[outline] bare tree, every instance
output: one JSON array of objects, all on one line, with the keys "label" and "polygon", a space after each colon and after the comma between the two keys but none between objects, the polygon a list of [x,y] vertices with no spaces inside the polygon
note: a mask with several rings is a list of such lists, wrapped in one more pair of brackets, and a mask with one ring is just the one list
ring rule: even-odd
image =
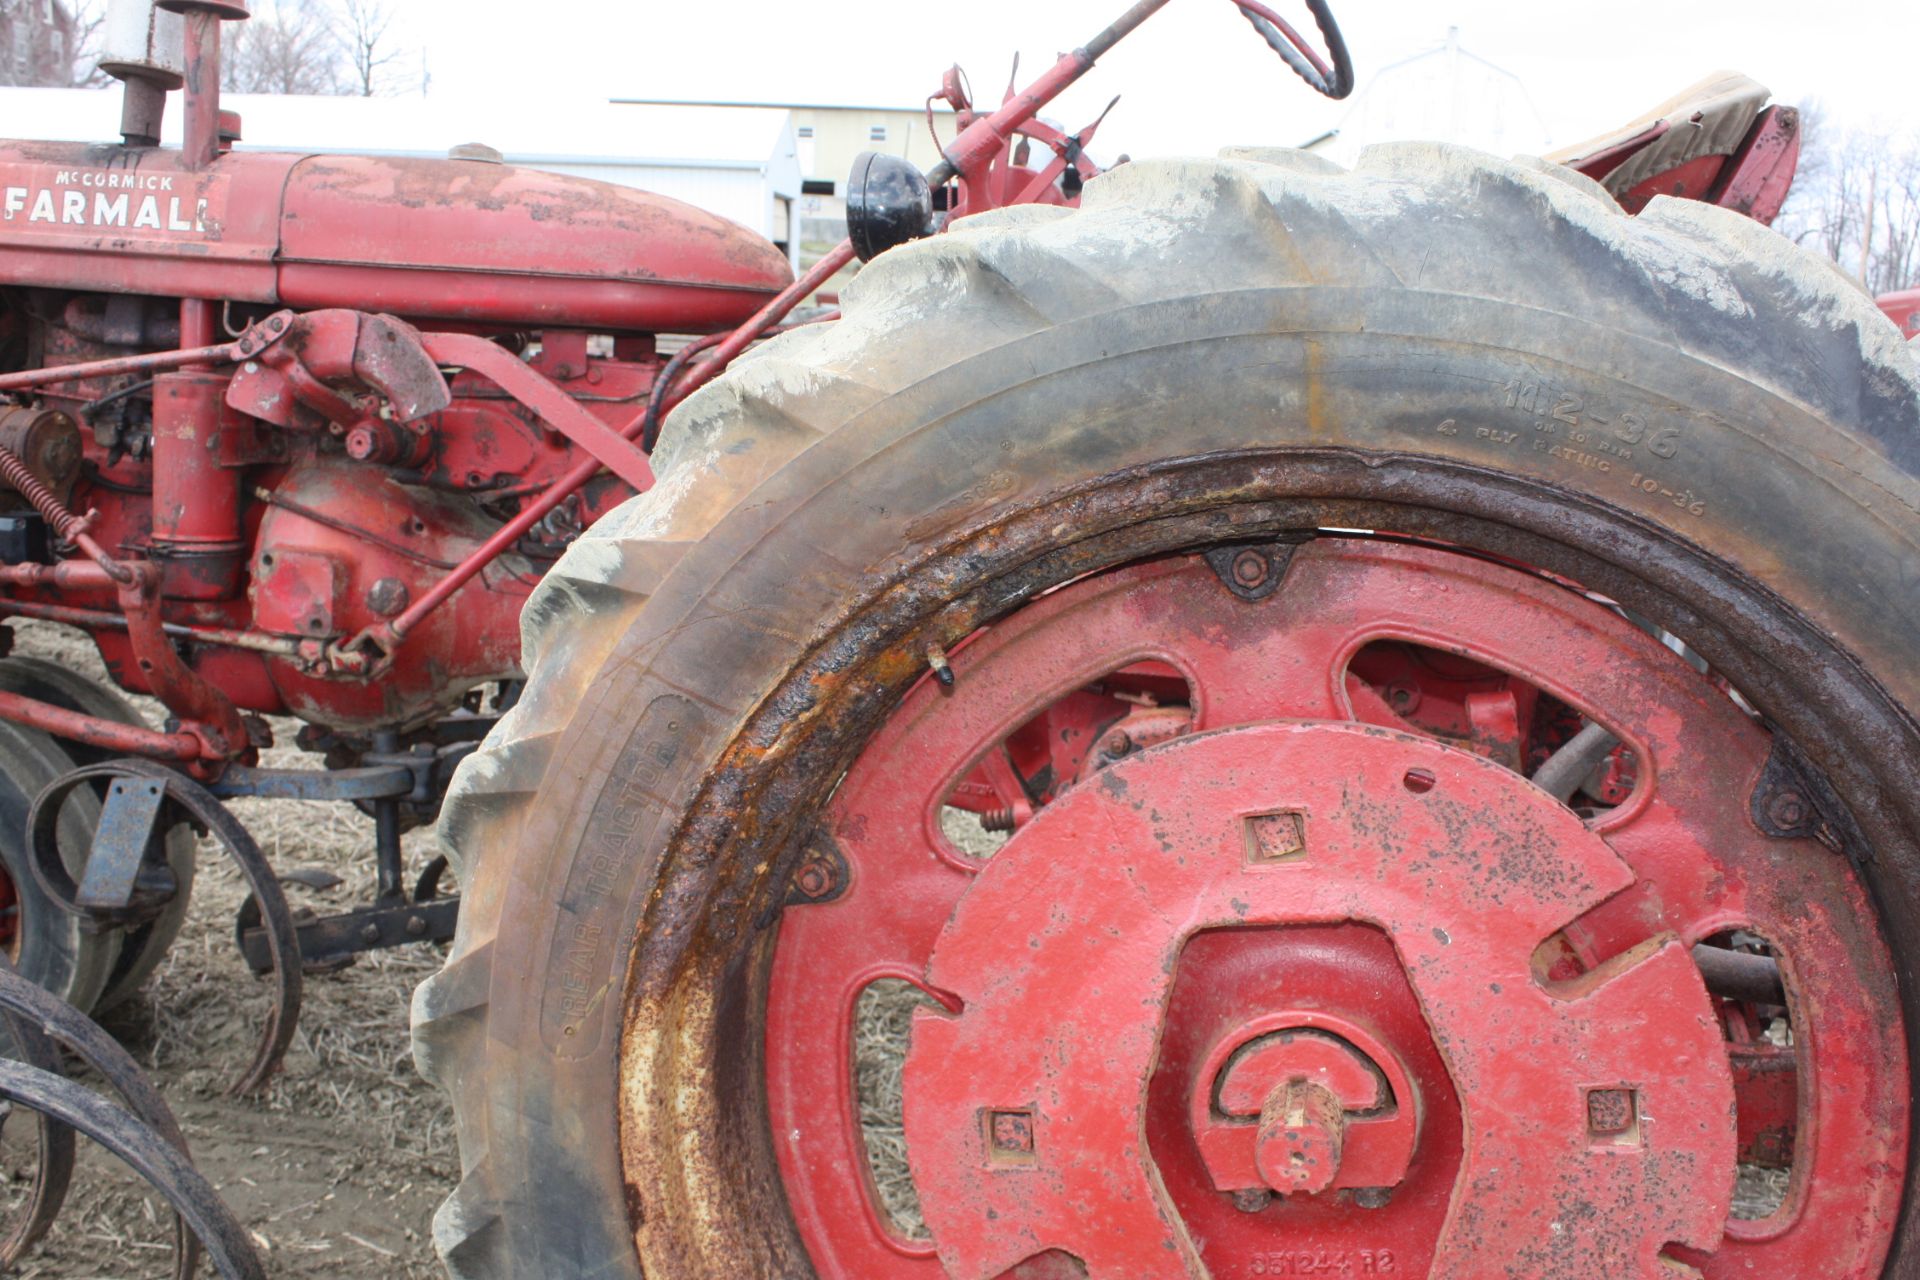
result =
[{"label": "bare tree", "polygon": [[343,91],[342,48],[327,10],[313,0],[271,0],[256,7],[251,20],[226,26],[222,82],[228,91],[277,94],[333,94]]},{"label": "bare tree", "polygon": [[107,83],[112,79],[97,68],[101,53],[100,43],[104,27],[106,0],[69,0],[71,27],[70,45],[72,62],[70,83],[77,87],[96,87]]},{"label": "bare tree", "polygon": [[1881,192],[1882,219],[1871,247],[1878,276],[1877,292],[1920,286],[1920,145],[1909,144],[1889,165]]},{"label": "bare tree", "polygon": [[[251,20],[224,25],[223,88],[237,92],[288,94],[351,94],[369,96],[406,89],[407,66],[420,52],[401,46],[396,38],[399,0],[256,0]],[[62,87],[101,85],[109,80],[98,69],[107,0],[0,0],[0,84]]]},{"label": "bare tree", "polygon": [[335,25],[337,36],[343,48],[351,82],[350,91],[369,98],[386,90],[406,52],[391,40],[396,13],[387,0],[338,0],[338,15]]},{"label": "bare tree", "polygon": [[1920,135],[1890,137],[1835,128],[1817,102],[1802,106],[1802,157],[1792,194],[1775,226],[1792,239],[1823,252],[1876,294],[1920,285]]}]

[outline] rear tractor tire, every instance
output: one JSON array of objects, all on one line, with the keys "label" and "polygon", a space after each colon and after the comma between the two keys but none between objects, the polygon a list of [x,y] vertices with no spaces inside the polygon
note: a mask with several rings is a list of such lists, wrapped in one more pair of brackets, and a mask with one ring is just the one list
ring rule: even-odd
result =
[{"label": "rear tractor tire", "polygon": [[[1916,964],[1920,942],[1920,363],[1878,311],[1831,268],[1731,212],[1661,199],[1630,219],[1595,185],[1558,168],[1425,144],[1370,149],[1351,173],[1293,153],[1131,164],[1089,184],[1082,209],[1013,208],[879,257],[847,292],[844,320],[776,339],[678,411],[654,460],[662,481],[574,544],[525,612],[526,694],[458,774],[440,826],[466,896],[451,958],[414,1000],[416,1060],[455,1100],[464,1177],[434,1227],[455,1277],[1140,1277],[1299,1273],[1559,1276],[1905,1276],[1920,1260],[1907,1174]],[[869,996],[888,983],[922,998],[886,1070]],[[1735,1187],[1771,1167],[1778,1194],[1742,1210]]]}]

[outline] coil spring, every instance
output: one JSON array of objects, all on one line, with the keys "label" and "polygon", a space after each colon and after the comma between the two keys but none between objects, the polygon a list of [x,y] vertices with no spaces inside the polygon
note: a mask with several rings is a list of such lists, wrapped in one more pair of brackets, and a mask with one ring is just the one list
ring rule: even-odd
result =
[{"label": "coil spring", "polygon": [[85,523],[62,505],[49,488],[36,476],[19,456],[0,444],[0,477],[8,487],[17,491],[51,524],[62,539],[71,541],[76,531],[85,532]]},{"label": "coil spring", "polygon": [[988,832],[1010,832],[1015,829],[1016,823],[1014,810],[1010,807],[1004,807],[981,812],[977,817],[982,829]]}]

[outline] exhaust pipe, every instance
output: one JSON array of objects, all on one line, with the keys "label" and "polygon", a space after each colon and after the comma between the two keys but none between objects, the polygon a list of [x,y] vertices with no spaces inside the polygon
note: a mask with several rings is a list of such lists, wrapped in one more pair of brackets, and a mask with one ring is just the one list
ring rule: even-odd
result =
[{"label": "exhaust pipe", "polygon": [[157,0],[159,8],[183,16],[185,25],[183,66],[186,92],[186,110],[182,159],[188,169],[205,169],[214,163],[220,151],[221,21],[244,21],[250,16],[246,0]]},{"label": "exhaust pipe", "polygon": [[110,0],[102,26],[102,52],[98,69],[124,83],[121,132],[126,145],[151,147],[159,144],[167,94],[184,84],[184,21],[179,14],[159,9],[153,0]]}]

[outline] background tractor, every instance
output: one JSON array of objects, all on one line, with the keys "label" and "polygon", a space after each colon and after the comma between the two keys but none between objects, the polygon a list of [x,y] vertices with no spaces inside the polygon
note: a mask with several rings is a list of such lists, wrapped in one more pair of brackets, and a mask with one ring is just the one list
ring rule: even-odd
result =
[{"label": "background tractor", "polygon": [[[253,889],[237,939],[279,998],[239,1089],[265,1081],[294,1033],[302,970],[371,948],[452,937],[448,964],[415,998],[416,1059],[456,1100],[464,1179],[434,1225],[449,1271],[466,1276],[1879,1275],[1916,1265],[1907,1179],[1919,853],[1920,367],[1894,316],[1771,231],[1799,152],[1798,118],[1744,76],[1714,76],[1620,132],[1550,160],[1504,160],[1430,143],[1374,147],[1349,171],[1286,148],[1101,168],[1040,110],[1166,3],[1146,0],[991,109],[945,78],[958,129],[933,172],[863,156],[848,186],[850,239],[797,281],[773,245],[669,199],[492,163],[239,153],[217,92],[222,22],[247,17],[239,0],[165,0],[116,8],[113,70],[127,83],[121,145],[0,144],[1,615],[85,628],[123,689],[159,698],[172,718],[146,726],[117,694],[41,662],[0,660],[1,836],[20,969],[84,1008],[125,997],[163,952],[191,887],[192,826],[212,833]],[[379,896],[359,910],[298,922],[229,798],[332,798],[371,815]],[[1325,0],[1309,0],[1325,52],[1255,0],[1234,4],[1315,91],[1348,93],[1352,65]],[[265,714],[297,716],[315,768],[261,768]],[[436,819],[462,894],[442,891],[446,859],[405,874],[400,832]],[[791,325],[792,312],[857,257],[843,312]],[[169,88],[185,84],[184,146],[158,147]]]}]

